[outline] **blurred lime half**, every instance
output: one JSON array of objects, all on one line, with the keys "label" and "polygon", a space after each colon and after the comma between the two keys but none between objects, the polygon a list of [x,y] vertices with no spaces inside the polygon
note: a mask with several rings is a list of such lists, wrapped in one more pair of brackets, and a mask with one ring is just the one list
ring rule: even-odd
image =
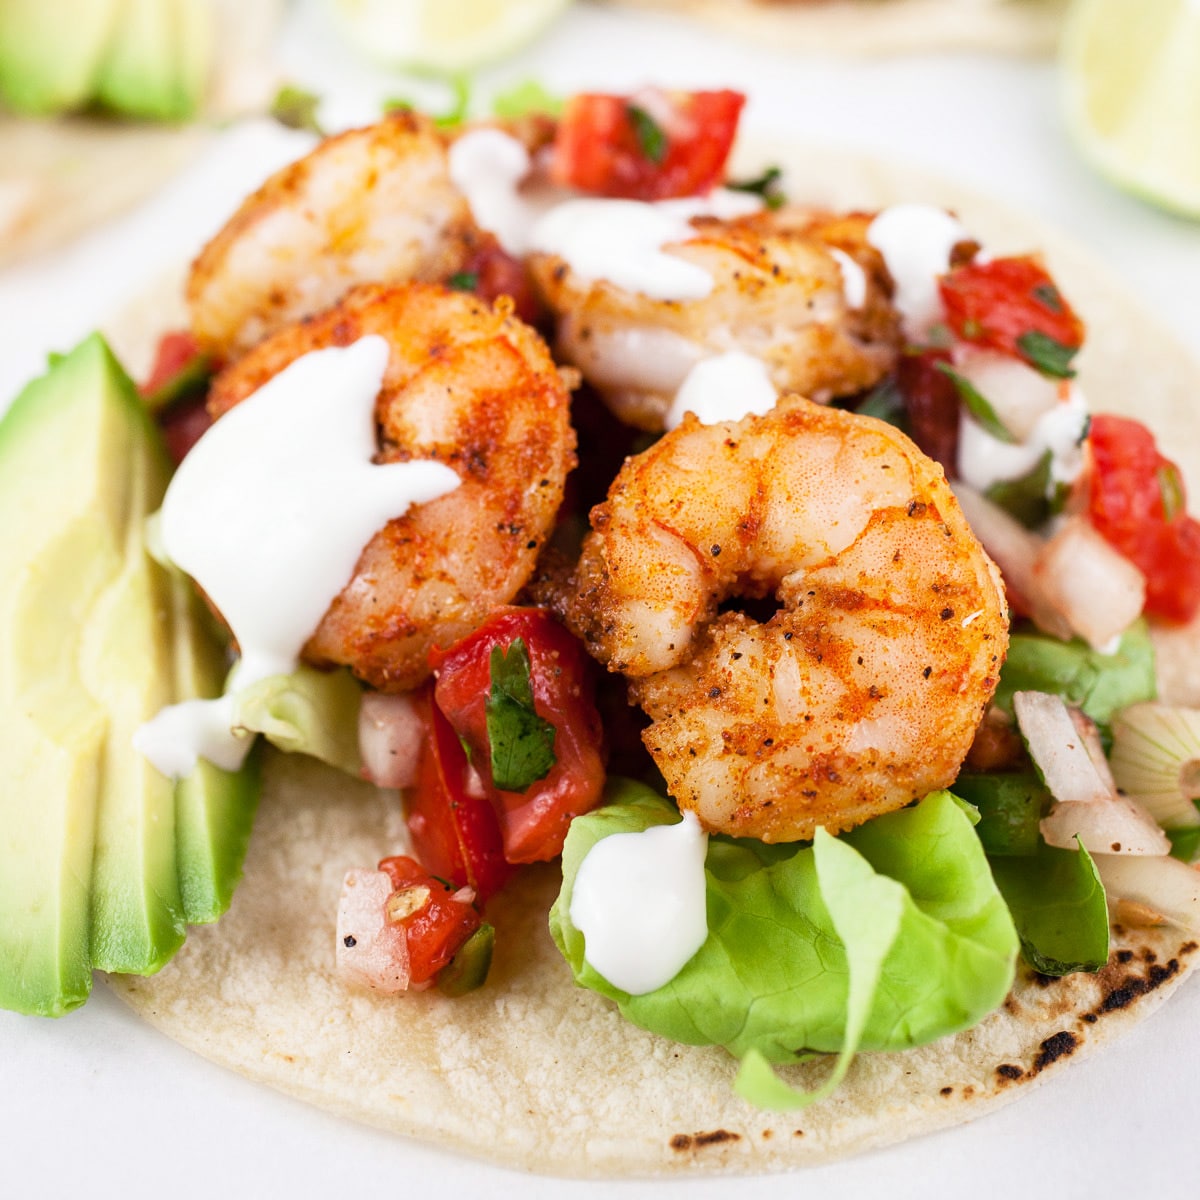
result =
[{"label": "blurred lime half", "polygon": [[1116,184],[1160,206],[1194,218],[1200,218],[1200,0],[1074,0],[1064,25],[1061,54],[1063,92],[1067,125],[1085,157]]},{"label": "blurred lime half", "polygon": [[349,41],[366,56],[387,65],[413,67],[448,73],[462,72],[507,57],[531,42],[567,7],[571,0],[328,0]]}]

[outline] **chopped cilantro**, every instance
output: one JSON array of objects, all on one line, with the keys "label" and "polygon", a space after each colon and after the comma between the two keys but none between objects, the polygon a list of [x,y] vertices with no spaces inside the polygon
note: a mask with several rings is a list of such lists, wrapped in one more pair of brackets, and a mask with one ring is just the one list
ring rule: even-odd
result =
[{"label": "chopped cilantro", "polygon": [[1184,486],[1177,465],[1168,462],[1159,467],[1156,472],[1157,480],[1162,500],[1164,519],[1169,523],[1186,508]]},{"label": "chopped cilantro", "polygon": [[646,110],[631,103],[625,107],[635,132],[641,151],[646,158],[657,165],[662,163],[666,154],[668,142],[666,133]]},{"label": "chopped cilantro", "polygon": [[1013,443],[1018,439],[1006,428],[991,404],[968,379],[957,372],[948,363],[940,361],[934,365],[953,382],[961,401],[971,415],[991,436],[1003,442]]},{"label": "chopped cilantro", "polygon": [[271,105],[270,114],[275,120],[286,127],[299,130],[307,130],[324,137],[324,132],[319,123],[316,115],[321,99],[315,94],[286,83],[278,91]]},{"label": "chopped cilantro", "polygon": [[1036,286],[1032,289],[1032,295],[1039,303],[1049,310],[1057,314],[1063,312],[1064,308],[1061,296],[1054,284],[1050,283],[1044,283]]},{"label": "chopped cilantro", "polygon": [[553,116],[561,115],[565,103],[563,98],[550,92],[537,80],[525,80],[506,91],[496,95],[493,101],[492,110],[495,116],[505,119],[514,119],[533,113],[543,113]]},{"label": "chopped cilantro", "polygon": [[517,637],[506,650],[499,646],[493,647],[490,657],[491,688],[485,704],[487,734],[490,747],[493,782],[500,790],[524,792],[535,782],[546,777],[556,762],[554,751],[555,727],[536,713],[532,689],[530,659],[524,640]]},{"label": "chopped cilantro", "polygon": [[1046,449],[1034,468],[1025,475],[993,483],[985,492],[986,497],[1014,517],[1027,528],[1036,529],[1062,509],[1069,487],[1060,483],[1054,485],[1051,478],[1052,452]]},{"label": "chopped cilantro", "polygon": [[1065,379],[1073,378],[1075,373],[1070,363],[1078,349],[1067,345],[1039,331],[1030,331],[1019,336],[1016,341],[1017,347],[1023,358],[1045,375]]},{"label": "chopped cilantro", "polygon": [[868,392],[853,408],[856,413],[882,420],[908,433],[907,409],[904,398],[894,377],[889,375]]},{"label": "chopped cilantro", "polygon": [[783,206],[788,201],[781,184],[783,173],[779,166],[769,166],[759,176],[739,181],[729,181],[724,185],[727,189],[757,195],[762,199],[766,208],[773,211]]},{"label": "chopped cilantro", "polygon": [[478,272],[462,271],[451,275],[447,282],[451,289],[462,291],[472,291],[477,287],[479,280]]}]

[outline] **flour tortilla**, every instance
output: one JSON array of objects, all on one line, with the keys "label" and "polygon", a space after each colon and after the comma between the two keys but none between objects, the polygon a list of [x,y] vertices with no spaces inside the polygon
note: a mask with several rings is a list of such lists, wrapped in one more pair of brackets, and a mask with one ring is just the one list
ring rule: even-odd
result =
[{"label": "flour tortilla", "polygon": [[928,52],[978,50],[1019,55],[1049,55],[1054,50],[1067,0],[612,0],[627,7],[667,12],[699,20],[724,32],[775,50],[865,56]]},{"label": "flour tortilla", "polygon": [[[267,764],[265,794],[240,887],[228,915],[216,926],[195,930],[173,961],[155,978],[112,978],[109,984],[152,1024],[209,1059],[319,1106],[370,1124],[523,1169],[564,1176],[639,1176],[687,1172],[764,1172],[830,1160],[973,1119],[1117,1036],[1148,1014],[1180,983],[1197,959],[1197,943],[1177,930],[1115,930],[1113,959],[1101,973],[1050,981],[1023,971],[1006,1005],[972,1030],[905,1053],[859,1055],[839,1091],[811,1108],[784,1115],[758,1111],[731,1092],[737,1063],[721,1049],[679,1046],[626,1023],[606,999],[575,986],[547,931],[546,915],[559,887],[556,864],[531,870],[488,909],[497,930],[496,960],[486,988],[454,1001],[431,991],[390,999],[346,991],[334,976],[334,912],[344,870],[399,851],[407,842],[399,800],[304,760],[276,755]],[[1200,495],[1200,441],[1189,413],[1200,372],[1181,347],[1128,302],[1119,284],[1071,243],[987,202],[912,171],[827,152],[759,145],[753,163],[782,162],[795,197],[842,207],[876,208],[900,198],[952,206],[994,254],[1043,248],[1053,273],[1090,325],[1080,376],[1094,410],[1134,412],[1152,426],[1180,462],[1194,495]],[[1169,634],[1175,657],[1200,662],[1200,631]],[[782,1072],[799,1088],[815,1087],[829,1066],[819,1061]],[[145,355],[149,325],[137,320],[116,333],[122,346]],[[1200,700],[1181,672],[1165,679],[1168,699]]]}]

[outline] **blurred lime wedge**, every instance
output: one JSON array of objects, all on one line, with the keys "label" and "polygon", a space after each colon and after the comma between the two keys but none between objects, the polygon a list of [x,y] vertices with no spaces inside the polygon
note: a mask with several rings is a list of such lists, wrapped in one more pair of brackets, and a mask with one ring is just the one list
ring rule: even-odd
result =
[{"label": "blurred lime wedge", "polygon": [[507,57],[534,39],[567,7],[571,0],[328,0],[349,41],[366,56],[387,65],[416,67],[441,72],[461,72]]},{"label": "blurred lime wedge", "polygon": [[1190,217],[1200,218],[1200,0],[1074,0],[1062,31],[1061,62],[1064,104],[1069,129],[1085,157],[1116,184],[1160,206]]}]

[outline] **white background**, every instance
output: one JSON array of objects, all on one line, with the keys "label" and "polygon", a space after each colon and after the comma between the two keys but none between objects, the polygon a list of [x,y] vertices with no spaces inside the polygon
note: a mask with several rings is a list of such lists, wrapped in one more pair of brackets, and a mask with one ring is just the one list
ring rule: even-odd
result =
[{"label": "white background", "polygon": [[[101,984],[86,1008],[56,1023],[0,1013],[0,1196],[324,1197],[353,1188],[374,1195],[573,1197],[598,1195],[732,1197],[915,1197],[1106,1196],[1128,1191],[1170,1197],[1195,1194],[1195,1134],[1200,1125],[1200,987],[1193,980],[1155,1017],[1101,1056],[1055,1070],[1044,1085],[1007,1109],[972,1125],[838,1165],[783,1177],[604,1184],[542,1179],[478,1165],[334,1119],[210,1066],[138,1022]],[[646,83],[738,87],[752,96],[743,125],[748,131],[829,142],[924,165],[1068,230],[1107,263],[1133,293],[1200,356],[1200,226],[1174,219],[1110,189],[1079,163],[1061,131],[1052,64],[965,56],[846,62],[781,57],[706,34],[676,20],[643,18],[582,6],[528,52],[485,76],[484,85],[499,88],[533,74],[558,93],[589,87],[620,91]],[[191,170],[129,217],[47,259],[0,273],[0,398],[39,370],[47,349],[68,347],[171,264],[192,253],[243,193],[296,148],[276,131],[259,126],[229,131]],[[398,89],[336,51],[319,17],[303,9],[286,30],[280,50],[292,78],[337,95],[327,114],[335,120],[367,118],[376,100]]]}]

